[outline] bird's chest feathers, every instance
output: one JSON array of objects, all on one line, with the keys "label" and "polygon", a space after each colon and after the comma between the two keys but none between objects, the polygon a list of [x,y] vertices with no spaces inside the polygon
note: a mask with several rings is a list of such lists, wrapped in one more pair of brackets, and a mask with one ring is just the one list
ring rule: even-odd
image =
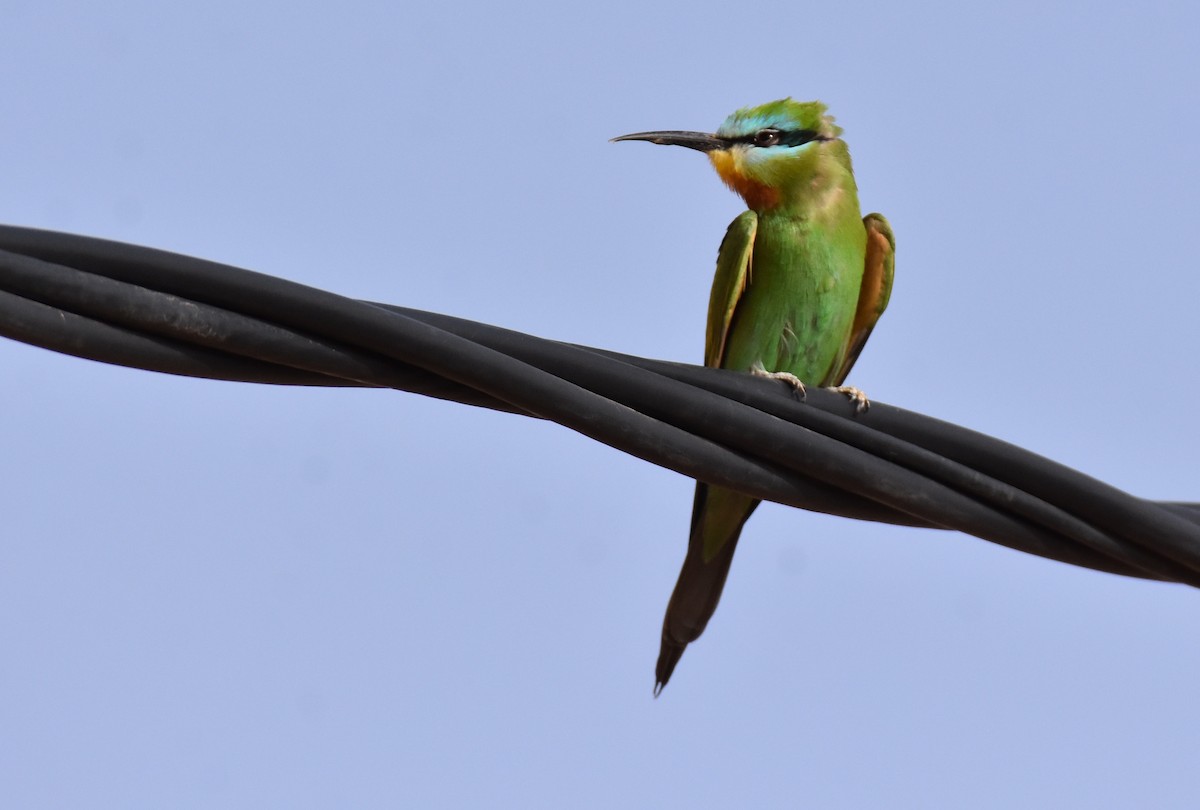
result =
[{"label": "bird's chest feathers", "polygon": [[732,323],[727,367],[748,368],[760,361],[768,371],[790,371],[804,380],[820,383],[831,370],[851,327],[859,293],[865,239],[838,238],[838,231],[810,221],[762,216],[755,240],[746,286]]}]

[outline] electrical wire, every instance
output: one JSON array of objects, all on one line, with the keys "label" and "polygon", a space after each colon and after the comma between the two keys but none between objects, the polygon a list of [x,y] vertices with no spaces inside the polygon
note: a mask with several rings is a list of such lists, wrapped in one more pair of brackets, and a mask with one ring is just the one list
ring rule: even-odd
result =
[{"label": "electrical wire", "polygon": [[785,383],[734,372],[635,357],[540,338],[453,317],[348,298],[267,275],[164,251],[58,232],[0,226],[0,335],[87,359],[185,376],[269,384],[390,388],[550,420],[633,455],[700,480],[784,504],[856,519],[961,531],[1020,551],[1112,573],[1200,586],[1200,504],[1146,501],[1004,441],[877,401],[862,415],[842,396],[818,388],[799,401]]}]

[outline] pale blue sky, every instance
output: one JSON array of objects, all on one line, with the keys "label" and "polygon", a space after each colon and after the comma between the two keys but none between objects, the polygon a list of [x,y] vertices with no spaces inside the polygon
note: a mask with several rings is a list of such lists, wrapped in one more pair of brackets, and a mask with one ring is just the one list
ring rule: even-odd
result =
[{"label": "pale blue sky", "polygon": [[[953,534],[862,524],[765,505],[748,525],[720,611],[657,702],[650,697],[661,617],[685,547],[692,483],[550,424],[387,391],[285,389],[183,379],[91,363],[1,341],[0,786],[10,807],[230,808],[301,807],[1192,807],[1200,788],[1200,594],[1076,569]],[[894,300],[850,379],[875,398],[991,432],[1146,497],[1200,500],[1195,421],[1200,285],[1191,241],[1200,200],[1197,30],[1194,3],[1080,4],[617,2],[584,4],[85,4],[0,0],[0,221],[107,237],[217,259],[347,294],[459,315],[541,335],[648,356],[698,362],[712,261],[725,226],[741,209],[697,153],[607,141],[626,131],[715,128],[733,108],[789,95],[826,100],[852,146],[864,207],[889,215],[899,239]]]}]

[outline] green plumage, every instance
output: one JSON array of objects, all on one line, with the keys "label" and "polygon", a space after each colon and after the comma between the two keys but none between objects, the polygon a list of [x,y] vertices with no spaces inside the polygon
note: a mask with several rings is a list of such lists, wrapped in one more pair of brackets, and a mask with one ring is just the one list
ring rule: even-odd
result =
[{"label": "green plumage", "polygon": [[[838,129],[819,102],[799,103],[787,99],[733,113],[715,135],[681,132],[640,133],[620,138],[681,145],[706,152],[723,180],[745,199],[750,209],[734,219],[721,245],[709,304],[705,365],[762,373],[786,373],[809,385],[840,386],[887,303],[891,288],[894,242],[887,220],[876,213],[862,219],[849,154]],[[702,633],[719,600],[741,529],[759,501],[739,493],[697,483],[687,555],[664,620],[662,646],[656,672],[656,694],[664,686],[687,645]]]}]

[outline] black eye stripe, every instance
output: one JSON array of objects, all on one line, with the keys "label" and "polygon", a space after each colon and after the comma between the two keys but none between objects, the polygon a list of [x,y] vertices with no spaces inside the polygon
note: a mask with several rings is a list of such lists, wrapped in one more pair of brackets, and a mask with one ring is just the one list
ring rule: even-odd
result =
[{"label": "black eye stripe", "polygon": [[[814,141],[827,141],[833,139],[827,136],[822,136],[819,132],[811,130],[777,130],[778,139],[775,145],[788,146],[797,146]],[[727,139],[730,143],[735,144],[742,143],[755,145],[759,132],[751,134]]]}]

